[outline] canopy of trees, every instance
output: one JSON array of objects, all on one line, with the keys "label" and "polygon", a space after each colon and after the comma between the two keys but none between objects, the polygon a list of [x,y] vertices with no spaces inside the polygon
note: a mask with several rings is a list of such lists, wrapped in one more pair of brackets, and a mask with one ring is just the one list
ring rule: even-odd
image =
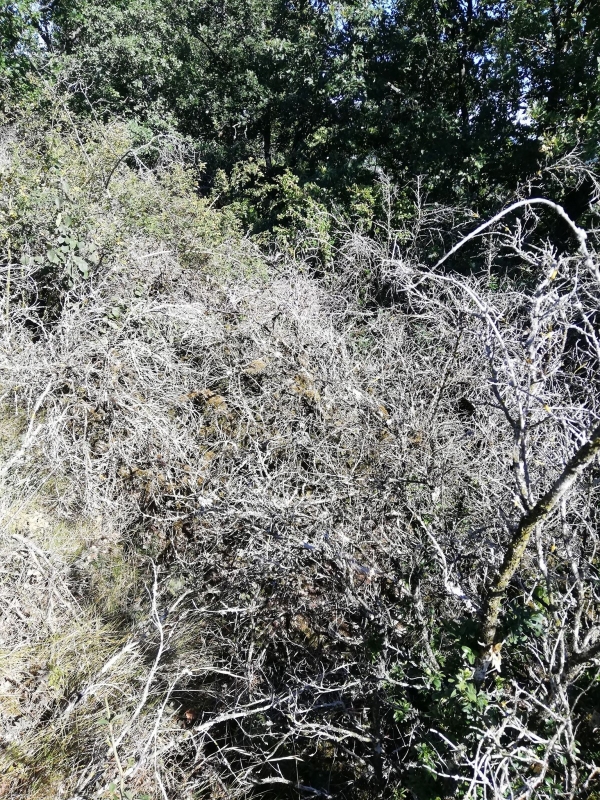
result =
[{"label": "canopy of trees", "polygon": [[[519,186],[534,183],[542,166],[577,148],[592,162],[597,158],[599,111],[600,6],[592,0],[397,0],[324,3],[317,0],[177,0],[55,0],[33,3],[21,2],[4,4],[0,32],[4,41],[0,77],[5,86],[23,88],[26,73],[62,69],[78,109],[96,115],[116,114],[141,120],[153,133],[171,127],[191,138],[205,167],[199,180],[204,191],[213,186],[218,169],[230,177],[253,158],[255,171],[238,176],[226,197],[272,182],[288,169],[302,185],[326,188],[328,201],[350,209],[371,186],[379,170],[401,185],[423,175],[430,200],[442,203],[465,203],[483,213]],[[586,210],[590,186],[570,200],[575,218]]]}]

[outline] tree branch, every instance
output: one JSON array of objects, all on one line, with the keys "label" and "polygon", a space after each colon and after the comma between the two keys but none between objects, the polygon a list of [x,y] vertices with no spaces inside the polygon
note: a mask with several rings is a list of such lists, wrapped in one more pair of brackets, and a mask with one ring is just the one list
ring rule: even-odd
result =
[{"label": "tree branch", "polygon": [[[592,430],[589,440],[579,448],[568,462],[560,475],[549,489],[527,513],[523,515],[504,556],[502,565],[490,588],[484,609],[480,640],[483,649],[479,665],[479,680],[482,680],[487,672],[486,661],[490,660],[491,650],[496,643],[496,637],[500,613],[507,589],[522,560],[531,535],[536,528],[543,523],[559,502],[572,487],[585,469],[589,466],[600,449],[600,424]],[[583,654],[573,657],[579,659]]]}]

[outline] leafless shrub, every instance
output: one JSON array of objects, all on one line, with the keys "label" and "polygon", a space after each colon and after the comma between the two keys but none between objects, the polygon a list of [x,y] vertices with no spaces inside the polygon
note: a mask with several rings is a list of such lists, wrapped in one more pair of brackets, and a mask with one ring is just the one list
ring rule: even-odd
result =
[{"label": "leafless shrub", "polygon": [[[298,773],[289,746],[301,754],[316,749],[325,760],[337,751],[360,768],[388,774],[391,766],[371,728],[369,704],[389,706],[383,685],[399,655],[410,624],[396,603],[408,605],[417,587],[408,583],[423,532],[407,530],[406,501],[420,511],[435,502],[453,503],[451,495],[439,497],[440,469],[461,470],[446,458],[467,435],[458,401],[473,367],[455,371],[458,388],[450,390],[457,410],[438,427],[434,398],[440,349],[438,320],[392,313],[365,317],[348,308],[348,298],[329,295],[315,282],[287,268],[265,280],[220,282],[166,265],[163,257],[136,253],[137,279],[122,280],[116,271],[65,304],[59,320],[32,338],[22,327],[23,309],[6,325],[3,369],[19,407],[28,406],[29,419],[21,445],[6,465],[7,480],[14,486],[31,474],[26,464],[44,464],[59,479],[57,500],[66,512],[81,505],[89,515],[102,514],[155,558],[191,592],[185,604],[188,622],[212,655],[210,668],[196,668],[186,659],[187,673],[157,671],[170,698],[190,710],[192,725],[178,733],[159,724],[152,741],[152,753],[159,752],[164,786],[185,752],[188,773],[196,762],[245,791],[249,786],[309,785]],[[447,355],[464,345],[448,332]],[[120,297],[118,315],[106,299]],[[442,461],[430,459],[432,445]]]},{"label": "leafless shrub", "polygon": [[[476,688],[484,683],[492,669],[512,678],[513,698],[502,681],[496,681],[497,716],[487,714],[488,725],[472,750],[436,731],[454,768],[436,773],[452,779],[467,797],[537,797],[576,796],[598,773],[595,761],[582,759],[576,729],[585,724],[586,693],[594,691],[597,628],[594,623],[595,586],[597,477],[589,470],[600,447],[598,396],[599,341],[597,313],[600,282],[597,259],[586,234],[567,219],[563,209],[544,199],[518,202],[456,245],[454,251],[517,208],[527,208],[530,216],[542,205],[567,220],[579,251],[573,256],[560,256],[550,247],[528,247],[522,227],[511,233],[510,245],[529,271],[530,277],[519,291],[491,293],[471,280],[430,272],[400,262],[396,267],[398,280],[414,306],[455,314],[454,330],[461,331],[460,321],[479,338],[479,351],[485,354],[490,418],[496,418],[497,443],[512,444],[512,454],[496,443],[492,449],[506,463],[486,464],[478,482],[485,487],[487,516],[500,522],[491,550],[472,564],[471,574],[481,581],[473,596],[482,599],[471,700],[477,702]],[[520,612],[532,613],[534,635],[517,637],[508,618],[500,631],[502,611]],[[445,571],[457,544],[440,529],[435,541]],[[513,481],[500,477],[510,463]],[[446,582],[446,589],[456,595],[459,584]],[[580,627],[586,615],[585,634]],[[494,496],[492,485],[502,490]]]},{"label": "leafless shrub", "polygon": [[[448,790],[469,797],[571,797],[595,775],[594,762],[578,750],[579,730],[590,729],[596,642],[597,474],[592,467],[537,523],[502,592],[491,640],[481,639],[493,587],[521,523],[598,425],[598,284],[595,248],[578,233],[570,256],[527,241],[540,206],[523,202],[521,226],[502,214],[469,237],[489,253],[489,272],[465,278],[418,264],[412,233],[387,231],[382,244],[349,235],[331,276],[318,282],[299,264],[263,259],[247,243],[206,250],[227,271],[193,267],[158,238],[132,234],[90,278],[66,289],[51,319],[35,301],[35,264],[5,264],[0,365],[4,403],[26,417],[1,473],[6,498],[34,495],[40,483],[61,514],[101,518],[141,572],[147,591],[112,616],[94,598],[94,571],[67,559],[43,580],[39,605],[58,592],[89,625],[92,608],[110,635],[65,686],[45,696],[43,713],[20,738],[30,766],[59,743],[71,743],[61,785],[73,797],[107,796],[128,790],[164,797],[242,797],[254,792],[347,797],[392,796],[419,767],[447,779]],[[524,265],[520,279],[497,279],[492,266],[500,244]],[[363,291],[363,275],[374,268],[390,288],[390,301],[378,306]],[[44,551],[16,530],[6,548],[44,562]],[[436,225],[429,209],[414,228],[419,239]],[[451,679],[458,716],[447,719]]]}]

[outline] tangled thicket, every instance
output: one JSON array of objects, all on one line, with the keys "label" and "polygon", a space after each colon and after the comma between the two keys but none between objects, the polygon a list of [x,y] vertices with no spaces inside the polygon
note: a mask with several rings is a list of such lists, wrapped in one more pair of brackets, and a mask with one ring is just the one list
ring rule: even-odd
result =
[{"label": "tangled thicket", "polygon": [[577,482],[539,519],[509,581],[492,641],[481,640],[491,587],[522,521],[599,426],[599,280],[595,241],[573,228],[572,247],[561,255],[535,233],[558,209],[527,202],[464,243],[490,265],[487,274],[463,276],[419,263],[416,255],[436,236],[442,212],[419,207],[405,231],[387,229],[379,242],[342,229],[326,275],[284,253],[262,253],[236,230],[235,220],[193,196],[177,140],[157,144],[149,170],[121,124],[75,132],[63,108],[55,125],[24,138],[18,128],[2,142],[1,376],[3,403],[2,704],[0,797],[146,797],[547,798],[591,796],[597,773],[598,629],[598,468],[588,461]]}]

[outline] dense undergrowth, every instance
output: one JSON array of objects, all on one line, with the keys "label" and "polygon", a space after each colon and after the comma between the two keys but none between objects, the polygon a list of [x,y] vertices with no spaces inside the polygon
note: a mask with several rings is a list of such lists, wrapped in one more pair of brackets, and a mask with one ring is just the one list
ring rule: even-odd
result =
[{"label": "dense undergrowth", "polygon": [[551,224],[553,210],[525,208],[520,217],[504,217],[471,242],[487,271],[465,277],[424,266],[419,259],[428,242],[435,250],[453,212],[415,204],[414,217],[401,231],[382,224],[379,238],[321,219],[272,241],[247,238],[232,208],[219,209],[195,192],[187,144],[173,135],[139,145],[135,124],[75,121],[67,107],[54,97],[44,117],[14,119],[0,142],[0,230],[2,445],[1,797],[10,798],[281,798],[592,797],[598,768],[597,568],[598,469],[594,464],[538,525],[505,594],[499,639],[483,657],[481,624],[492,580],[520,523],[598,425],[598,279],[593,237],[588,238],[587,260],[576,239],[561,256],[535,232]]}]

